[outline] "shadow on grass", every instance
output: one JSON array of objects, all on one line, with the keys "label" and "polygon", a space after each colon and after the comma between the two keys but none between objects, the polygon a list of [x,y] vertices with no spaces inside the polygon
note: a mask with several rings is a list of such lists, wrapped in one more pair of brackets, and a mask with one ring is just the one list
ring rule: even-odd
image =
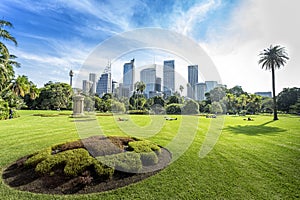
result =
[{"label": "shadow on grass", "polygon": [[269,121],[259,125],[245,125],[229,126],[223,129],[224,130],[230,131],[235,134],[243,134],[251,136],[263,135],[272,134],[276,134],[278,133],[287,131],[287,130],[282,128],[269,126],[265,126],[267,125],[273,122],[274,121]]}]

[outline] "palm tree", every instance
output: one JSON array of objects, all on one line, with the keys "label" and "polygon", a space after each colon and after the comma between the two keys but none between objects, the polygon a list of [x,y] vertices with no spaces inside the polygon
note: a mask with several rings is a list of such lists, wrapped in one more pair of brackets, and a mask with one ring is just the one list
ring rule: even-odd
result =
[{"label": "palm tree", "polygon": [[258,63],[261,64],[262,64],[262,68],[264,68],[267,70],[271,70],[272,74],[272,81],[273,99],[274,119],[274,120],[278,120],[277,111],[277,107],[275,91],[275,69],[278,68],[278,69],[282,66],[284,66],[286,62],[289,58],[287,55],[287,51],[286,53],[285,48],[278,45],[274,46],[274,48],[271,44],[270,47],[266,49],[265,49],[259,54],[260,58]]},{"label": "palm tree", "polygon": [[[12,36],[10,34],[7,30],[3,29],[6,27],[10,27],[11,28],[13,27],[11,23],[7,21],[3,20],[0,20],[0,37],[1,39],[11,41],[17,46],[17,42],[15,38]],[[9,55],[10,55],[8,50],[4,43],[3,44],[0,40],[0,52],[3,57],[2,59],[1,57],[1,65],[4,61],[5,64],[9,59],[10,58]],[[5,59],[6,57],[6,61]]]},{"label": "palm tree", "polygon": [[22,76],[18,76],[17,79],[14,80],[11,86],[11,90],[14,91],[12,92],[18,96],[24,97],[25,95],[26,94],[30,92],[30,82],[29,82],[27,77],[23,75]]},{"label": "palm tree", "polygon": [[[16,56],[12,55],[10,55],[8,50],[4,43],[3,44],[0,40],[0,91],[2,91],[2,92],[6,89],[7,89],[8,84],[14,76],[14,72],[13,67],[18,67],[21,65],[20,64],[12,60],[16,58]],[[3,28],[8,27],[13,27],[11,23],[7,21],[3,20],[0,20],[0,38],[3,40],[7,40],[13,42],[17,47],[17,42],[15,38],[11,36],[9,32]]]}]

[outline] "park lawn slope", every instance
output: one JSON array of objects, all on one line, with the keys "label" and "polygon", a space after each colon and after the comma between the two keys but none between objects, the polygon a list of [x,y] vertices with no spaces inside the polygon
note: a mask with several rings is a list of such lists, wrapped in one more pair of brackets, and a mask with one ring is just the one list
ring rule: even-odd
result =
[{"label": "park lawn slope", "polygon": [[[0,189],[1,199],[121,199],[225,199],[295,199],[300,198],[299,190],[300,184],[300,132],[299,117],[279,115],[280,120],[273,122],[271,116],[251,116],[255,121],[247,121],[240,117],[227,116],[222,133],[212,151],[205,158],[199,159],[199,151],[204,140],[211,120],[199,116],[199,126],[191,147],[177,160],[158,174],[143,181],[126,187],[111,191],[97,194],[65,196],[57,196],[36,194],[14,190],[6,186],[1,180]],[[11,163],[21,157],[55,144],[78,139],[73,119],[63,115],[56,117],[47,117],[33,116],[32,113],[39,113],[39,111],[20,111],[21,117],[13,120],[0,121],[0,163],[1,171]],[[166,123],[159,133],[148,139],[160,145],[165,145],[174,138],[181,121],[180,115],[179,120]],[[110,135],[122,135],[126,134],[120,130],[117,123],[112,116],[99,116],[98,120],[103,131]],[[142,119],[148,121],[150,117],[146,116],[138,116],[140,125],[147,125]]]}]

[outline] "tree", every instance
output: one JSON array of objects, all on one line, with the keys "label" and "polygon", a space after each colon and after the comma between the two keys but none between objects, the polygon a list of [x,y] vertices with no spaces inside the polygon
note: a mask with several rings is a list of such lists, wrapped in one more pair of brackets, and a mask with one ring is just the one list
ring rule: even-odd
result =
[{"label": "tree", "polygon": [[[17,47],[17,42],[15,38],[12,36],[11,35],[5,28],[6,27],[12,28],[14,26],[9,22],[4,20],[0,20],[0,38],[4,40],[7,40],[13,42]],[[1,63],[5,65],[8,61],[10,57],[9,51],[8,50],[4,43],[3,44],[0,40],[0,52],[3,57],[1,57]]]},{"label": "tree", "polygon": [[298,98],[297,102],[293,105],[290,106],[290,111],[291,113],[300,115],[300,98]]},{"label": "tree", "polygon": [[211,107],[211,108],[210,112],[213,113],[218,114],[219,113],[223,113],[223,111],[222,107],[220,103],[215,101],[216,102],[212,102]]},{"label": "tree", "polygon": [[169,97],[168,100],[167,104],[170,105],[168,104],[172,104],[176,103],[176,104],[180,103],[180,98],[178,96],[174,95],[173,95]]},{"label": "tree", "polygon": [[146,87],[145,83],[141,81],[137,81],[139,82],[136,82],[134,86],[136,91],[138,94],[142,94],[144,91]]},{"label": "tree", "polygon": [[[13,67],[18,67],[21,65],[20,64],[12,60],[16,58],[16,56],[10,54],[8,49],[4,43],[0,41],[0,95],[2,95],[4,91],[6,91],[10,83],[14,76],[14,72]],[[5,29],[7,27],[11,28],[13,27],[11,23],[7,21],[3,20],[0,20],[0,37],[2,40],[14,42],[13,43],[17,46],[17,42],[15,38]]]},{"label": "tree", "polygon": [[273,120],[278,120],[277,111],[276,95],[275,90],[275,69],[279,69],[280,67],[285,65],[286,61],[290,58],[287,55],[287,53],[284,47],[280,47],[279,45],[274,46],[273,48],[272,44],[269,48],[265,49],[259,54],[260,58],[258,62],[258,63],[262,65],[262,68],[264,68],[267,70],[271,70],[272,74],[272,84],[273,100],[273,104],[274,116]]},{"label": "tree", "polygon": [[72,89],[70,85],[65,83],[54,83],[50,82],[46,84],[45,84],[43,88],[41,88],[41,91],[39,96],[36,100],[36,107],[40,109],[49,109],[53,110],[60,109],[71,109],[72,103],[72,98],[71,98],[73,93]]},{"label": "tree", "polygon": [[219,101],[224,98],[226,94],[225,89],[226,88],[221,87],[217,87],[215,88],[209,92],[210,94],[210,100],[213,101]]},{"label": "tree", "polygon": [[244,92],[241,86],[234,86],[234,87],[229,89],[228,92],[229,93],[230,93],[236,96],[237,97],[241,95],[242,94],[246,94],[246,92]]},{"label": "tree", "polygon": [[18,76],[17,79],[16,78],[12,84],[11,89],[17,96],[19,96],[24,97],[25,95],[26,94],[30,92],[30,83],[27,77],[23,75],[22,76]]},{"label": "tree", "polygon": [[167,105],[166,109],[166,113],[169,114],[181,114],[181,108],[182,104],[172,103],[174,104],[171,104]]},{"label": "tree", "polygon": [[294,87],[292,88],[284,88],[283,91],[280,92],[277,97],[278,109],[279,110],[287,112],[289,112],[290,108],[290,106],[294,105],[300,97],[300,88]]},{"label": "tree", "polygon": [[182,113],[185,114],[198,114],[199,112],[199,105],[196,101],[192,100],[188,100],[188,102],[187,100],[182,108]]}]

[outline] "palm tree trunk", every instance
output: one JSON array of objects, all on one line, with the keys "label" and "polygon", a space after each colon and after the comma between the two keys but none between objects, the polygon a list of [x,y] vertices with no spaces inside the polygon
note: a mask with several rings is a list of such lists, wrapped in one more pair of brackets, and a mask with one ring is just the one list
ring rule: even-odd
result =
[{"label": "palm tree trunk", "polygon": [[273,110],[274,116],[273,120],[278,120],[277,111],[276,95],[274,94],[276,94],[275,91],[275,70],[273,65],[272,67],[272,82],[273,98]]}]

